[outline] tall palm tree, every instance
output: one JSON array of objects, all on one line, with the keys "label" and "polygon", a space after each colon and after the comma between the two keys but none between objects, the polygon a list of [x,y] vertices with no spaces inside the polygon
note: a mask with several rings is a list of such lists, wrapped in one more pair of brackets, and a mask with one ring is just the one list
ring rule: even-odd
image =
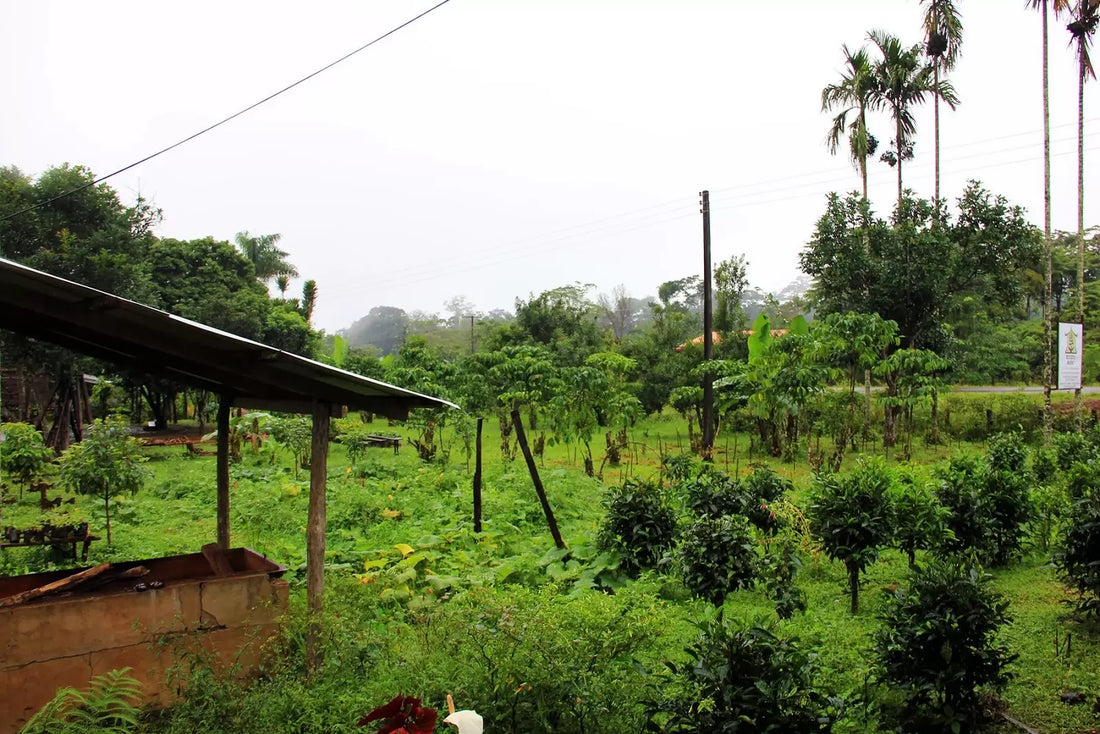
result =
[{"label": "tall palm tree", "polygon": [[[1028,7],[1041,10],[1043,40],[1042,44],[1043,64],[1042,79],[1044,134],[1044,337],[1044,407],[1043,412],[1044,442],[1049,444],[1052,438],[1053,418],[1051,403],[1051,392],[1054,375],[1053,370],[1053,250],[1051,226],[1050,145],[1049,83],[1049,51],[1048,18],[1051,0],[1028,0]],[[1053,12],[1058,15],[1068,10],[1070,0],[1053,0]]]},{"label": "tall palm tree", "polygon": [[[1078,62],[1078,192],[1077,309],[1077,318],[1079,323],[1084,323],[1085,307],[1084,270],[1085,252],[1084,225],[1084,88],[1087,77],[1097,78],[1089,54],[1089,47],[1099,20],[1100,0],[1078,0],[1073,12],[1073,20],[1067,27],[1072,35]],[[1075,410],[1080,428],[1083,418],[1081,400],[1081,388],[1075,389]]]},{"label": "tall palm tree", "polygon": [[953,110],[959,101],[952,86],[948,81],[941,81],[937,84],[932,66],[922,63],[920,46],[905,47],[898,38],[879,29],[869,33],[869,38],[881,53],[881,58],[874,64],[877,95],[876,107],[887,108],[895,124],[894,149],[883,154],[882,159],[898,169],[898,211],[900,216],[903,192],[902,162],[912,156],[912,139],[917,127],[912,108],[916,105],[923,103],[929,94],[941,97]]},{"label": "tall palm tree", "polygon": [[[932,60],[934,83],[937,89],[940,87],[941,70],[945,72],[954,68],[960,53],[963,27],[957,8],[952,0],[921,0],[926,6],[923,23],[926,34],[925,54]],[[940,133],[939,110],[940,94],[934,94],[935,178],[934,196],[936,201],[940,201]]]},{"label": "tall palm tree", "polygon": [[[877,141],[867,130],[866,113],[873,105],[875,97],[875,78],[872,65],[866,49],[862,48],[853,53],[845,44],[842,48],[845,58],[845,69],[839,83],[827,85],[822,91],[822,111],[831,111],[838,107],[843,107],[833,120],[832,126],[826,140],[830,153],[836,155],[842,137],[847,133],[851,160],[861,175],[863,198],[868,198],[867,160],[877,147]],[[848,121],[849,114],[853,114],[853,120]]]},{"label": "tall palm tree", "polygon": [[280,234],[275,234],[251,236],[248,231],[243,231],[236,234],[235,239],[238,248],[241,252],[254,266],[257,279],[265,284],[280,275],[286,275],[292,277],[298,276],[298,271],[287,259],[289,253],[278,248],[277,244],[281,238]]}]

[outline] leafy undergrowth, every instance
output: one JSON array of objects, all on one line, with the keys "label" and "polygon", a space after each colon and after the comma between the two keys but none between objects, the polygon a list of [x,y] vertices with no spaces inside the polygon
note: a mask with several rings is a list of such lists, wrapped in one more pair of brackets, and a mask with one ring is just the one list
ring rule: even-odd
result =
[{"label": "leafy undergrowth", "polygon": [[[555,548],[523,462],[504,463],[490,451],[485,460],[484,531],[473,533],[470,472],[456,450],[449,466],[422,464],[412,451],[370,450],[353,465],[338,443],[330,452],[324,667],[308,680],[303,669],[305,526],[309,491],[308,472],[292,470],[288,454],[269,444],[232,467],[231,528],[233,544],[250,547],[289,568],[293,612],[267,666],[249,687],[215,678],[200,658],[184,657],[177,672],[187,683],[187,696],[173,708],[147,714],[141,728],[151,732],[350,732],[363,715],[401,693],[442,711],[446,695],[486,716],[488,732],[639,732],[648,706],[667,684],[664,661],[681,663],[698,633],[694,623],[714,612],[669,577],[650,571],[634,582],[619,566],[618,556],[595,547],[605,487],[585,474],[568,446],[556,446],[540,461],[542,478],[569,550]],[[807,612],[781,621],[763,587],[732,592],[723,606],[726,619],[745,626],[762,625],[813,654],[816,687],[840,701],[836,732],[886,732],[877,703],[885,697],[872,675],[872,641],[886,597],[907,577],[907,558],[889,550],[863,573],[860,612],[851,616],[844,566],[811,549],[794,580],[806,596]],[[1018,565],[994,572],[995,585],[1011,602],[1004,640],[1020,656],[1004,696],[1014,717],[1046,733],[1083,732],[1100,724],[1092,702],[1100,693],[1100,632],[1066,619],[1065,593],[1045,558],[1034,552]],[[215,538],[215,461],[168,447],[147,450],[152,477],[141,493],[113,501],[114,548],[95,542],[88,563],[192,552]],[[676,444],[676,423],[657,419],[638,429],[636,459],[621,467],[604,467],[607,485],[629,476],[649,477],[660,471],[660,451]],[[10,549],[0,559],[3,574],[73,566],[60,550]],[[795,483],[792,500],[804,504],[810,469],[804,461],[773,467]],[[715,463],[748,474],[747,435],[741,434]],[[36,520],[38,495],[25,495],[23,501],[4,507],[4,524]],[[98,535],[103,507],[92,498],[78,497],[68,512],[84,514]],[[920,449],[920,461],[933,461],[959,448],[953,445]],[[1086,703],[1070,706],[1060,699],[1064,692],[1085,693]]]}]

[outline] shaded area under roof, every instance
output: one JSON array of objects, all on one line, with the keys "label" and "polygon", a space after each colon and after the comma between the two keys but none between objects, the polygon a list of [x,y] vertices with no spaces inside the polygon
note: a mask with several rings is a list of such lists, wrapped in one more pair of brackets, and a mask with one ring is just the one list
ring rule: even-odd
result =
[{"label": "shaded area under roof", "polygon": [[132,301],[0,258],[0,329],[64,346],[88,355],[178,381],[191,386],[231,395],[235,406],[309,414],[316,400],[398,419],[406,418],[410,409],[420,407],[456,407],[452,403],[377,381],[191,321]]}]

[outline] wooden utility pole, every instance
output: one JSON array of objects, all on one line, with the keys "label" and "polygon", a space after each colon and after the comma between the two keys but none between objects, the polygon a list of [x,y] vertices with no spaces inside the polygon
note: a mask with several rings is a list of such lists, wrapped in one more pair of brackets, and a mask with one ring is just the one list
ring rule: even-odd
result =
[{"label": "wooden utility pole", "polygon": [[470,321],[470,344],[471,354],[476,353],[475,334],[474,328],[475,324],[475,315],[469,315],[468,317]]},{"label": "wooden utility pole", "polygon": [[230,419],[233,399],[231,393],[223,392],[218,397],[216,475],[217,493],[217,545],[220,550],[227,550],[230,546],[229,509],[229,449]]},{"label": "wooden utility pole", "polygon": [[483,418],[479,416],[476,421],[475,468],[473,480],[474,532],[479,534],[482,530],[482,440]]},{"label": "wooden utility pole", "polygon": [[[704,360],[708,362],[713,359],[713,324],[710,217],[709,191],[705,190],[701,192],[701,211],[703,218],[703,330]],[[708,370],[703,376],[702,447],[701,453],[704,461],[713,461],[714,426],[713,405],[713,377]]]},{"label": "wooden utility pole", "polygon": [[306,670],[311,674],[318,669],[322,661],[320,646],[321,626],[321,614],[323,606],[324,560],[326,543],[327,499],[327,458],[329,443],[332,407],[328,402],[314,401],[312,417],[312,437],[310,479],[310,489],[307,524],[307,572],[306,586],[308,619],[306,633]]}]

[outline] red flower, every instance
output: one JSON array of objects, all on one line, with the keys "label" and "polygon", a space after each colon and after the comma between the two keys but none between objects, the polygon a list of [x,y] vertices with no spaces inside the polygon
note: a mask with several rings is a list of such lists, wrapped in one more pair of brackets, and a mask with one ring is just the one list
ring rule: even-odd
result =
[{"label": "red flower", "polygon": [[437,712],[433,709],[420,707],[421,698],[400,696],[399,695],[386,704],[375,709],[369,714],[358,721],[357,726],[365,726],[375,720],[384,720],[377,734],[432,734],[437,720]]}]

